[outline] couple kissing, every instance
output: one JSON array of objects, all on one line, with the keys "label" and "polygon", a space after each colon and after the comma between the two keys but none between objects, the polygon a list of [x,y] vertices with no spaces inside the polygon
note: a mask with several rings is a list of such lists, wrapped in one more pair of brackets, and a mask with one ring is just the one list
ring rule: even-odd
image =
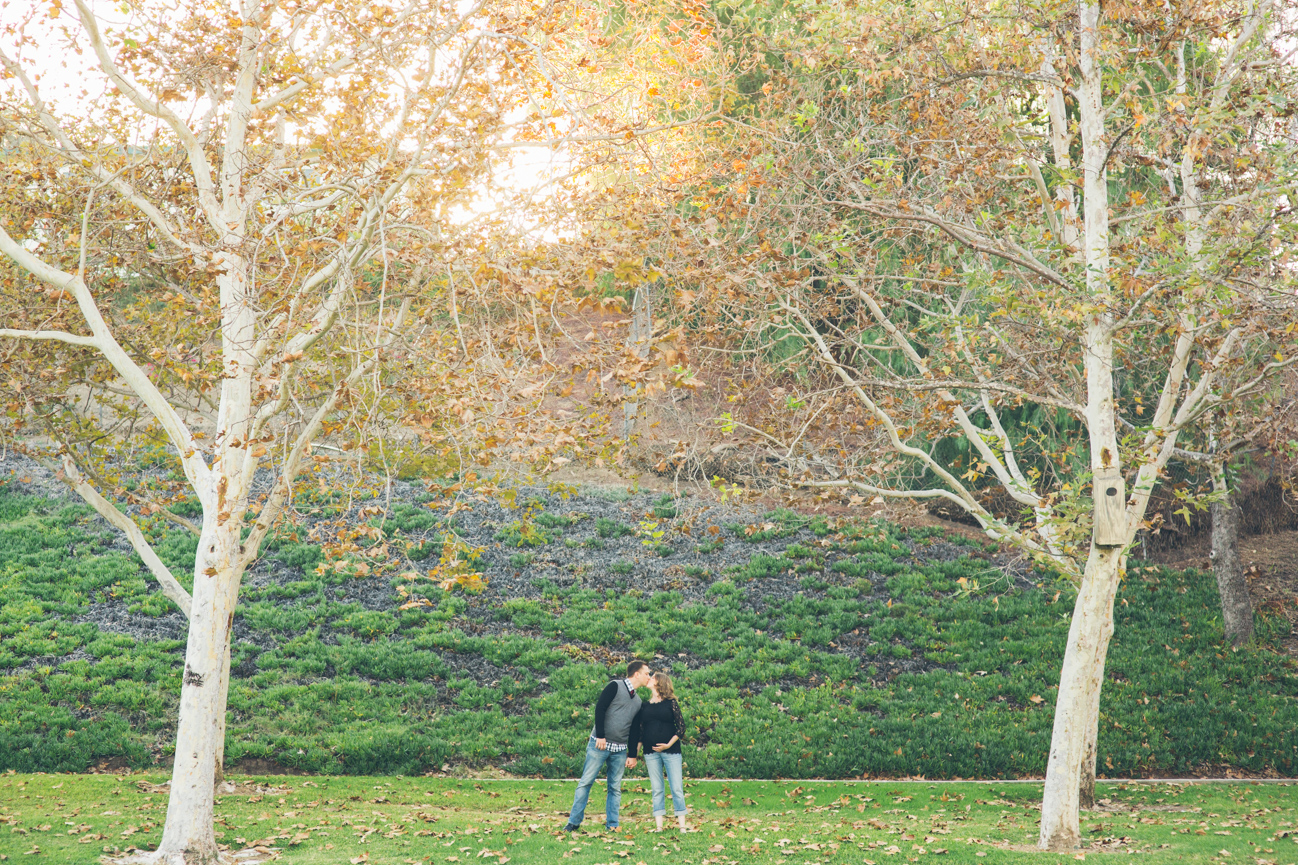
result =
[{"label": "couple kissing", "polygon": [[[594,726],[588,741],[583,769],[565,831],[574,832],[581,826],[592,787],[603,768],[607,776],[606,829],[616,830],[619,825],[622,780],[625,769],[634,768],[642,748],[652,791],[653,812],[658,830],[662,830],[666,813],[666,786],[670,786],[674,812],[681,831],[688,831],[683,786],[683,768],[681,746],[685,731],[682,714],[669,676],[664,672],[653,672],[645,661],[633,660],[627,665],[626,676],[610,682],[599,696],[594,709]],[[636,691],[647,686],[650,691],[650,700],[645,702]]]}]

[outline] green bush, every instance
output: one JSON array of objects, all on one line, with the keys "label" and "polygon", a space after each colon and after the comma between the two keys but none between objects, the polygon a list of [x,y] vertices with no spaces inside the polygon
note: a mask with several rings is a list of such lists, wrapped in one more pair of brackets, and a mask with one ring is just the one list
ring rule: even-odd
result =
[{"label": "green bush", "polygon": [[596,521],[596,528],[597,534],[600,538],[609,539],[614,539],[635,533],[635,529],[623,523],[603,517],[599,517]]},{"label": "green bush", "polygon": [[674,519],[678,514],[678,510],[675,503],[675,498],[670,494],[666,494],[657,500],[653,508],[653,512],[654,516],[660,519]]},{"label": "green bush", "polygon": [[529,547],[542,546],[551,542],[555,538],[554,530],[547,531],[544,527],[539,527],[533,520],[515,520],[495,533],[495,539],[508,546],[521,547]]},{"label": "green bush", "polygon": [[542,512],[536,516],[535,521],[543,527],[553,529],[559,529],[571,527],[586,516],[578,514],[559,515],[546,512]]},{"label": "green bush", "polygon": [[[298,574],[243,593],[237,630],[252,637],[234,645],[227,757],[256,756],[315,772],[424,773],[449,762],[566,777],[581,760],[590,703],[629,653],[644,654],[674,672],[686,717],[692,775],[812,777],[917,774],[933,777],[1011,777],[1043,772],[1071,593],[1065,582],[1021,590],[989,578],[989,564],[976,558],[926,562],[923,547],[941,535],[873,523],[845,525],[823,545],[809,542],[825,524],[777,511],[764,520],[790,540],[781,555],[754,556],[696,594],[600,590],[535,581],[538,597],[467,597],[428,586],[429,607],[375,610],[337,600],[335,577],[314,575],[322,551],[285,533],[267,542],[266,553]],[[107,551],[110,535],[87,508],[64,506],[0,490],[0,769],[77,772],[108,758],[139,766],[166,764],[182,668],[182,641],[139,642],[81,621],[91,603],[120,602],[146,613],[166,612],[166,603],[135,557]],[[1224,764],[1255,773],[1298,771],[1298,677],[1280,642],[1288,620],[1268,608],[1259,612],[1257,644],[1236,653],[1223,646],[1214,581],[1207,575],[1133,564],[1119,594],[1101,713],[1100,749],[1103,774],[1179,774]],[[448,529],[414,507],[383,523],[385,534]],[[155,541],[178,566],[193,555],[193,542],[164,526]],[[787,571],[808,566],[789,597]],[[683,572],[696,579],[708,572],[690,562]],[[611,571],[630,575],[634,563],[622,560]],[[956,591],[977,581],[996,590]],[[823,558],[845,556],[825,573]],[[471,680],[464,670],[492,670]]]},{"label": "green bush", "polygon": [[744,581],[771,578],[779,575],[789,568],[790,563],[782,557],[763,554],[756,554],[744,565],[732,567],[726,570],[737,581]]}]

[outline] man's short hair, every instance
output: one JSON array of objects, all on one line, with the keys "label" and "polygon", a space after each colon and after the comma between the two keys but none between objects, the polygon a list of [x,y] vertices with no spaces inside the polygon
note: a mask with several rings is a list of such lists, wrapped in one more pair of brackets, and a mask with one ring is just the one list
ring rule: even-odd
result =
[{"label": "man's short hair", "polygon": [[637,674],[638,671],[649,666],[647,663],[641,660],[633,660],[627,664],[627,678],[630,678]]}]

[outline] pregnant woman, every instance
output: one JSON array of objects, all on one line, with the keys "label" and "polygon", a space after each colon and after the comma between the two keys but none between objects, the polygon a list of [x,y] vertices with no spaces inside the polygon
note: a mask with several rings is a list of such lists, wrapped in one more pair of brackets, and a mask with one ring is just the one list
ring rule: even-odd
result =
[{"label": "pregnant woman", "polygon": [[648,681],[652,699],[640,708],[636,724],[640,730],[639,743],[643,748],[645,762],[651,785],[653,809],[658,831],[662,830],[666,813],[666,799],[664,785],[664,774],[670,785],[674,811],[681,831],[690,831],[686,823],[687,810],[684,797],[681,743],[684,735],[684,724],[678,700],[675,696],[670,676],[659,671]]}]

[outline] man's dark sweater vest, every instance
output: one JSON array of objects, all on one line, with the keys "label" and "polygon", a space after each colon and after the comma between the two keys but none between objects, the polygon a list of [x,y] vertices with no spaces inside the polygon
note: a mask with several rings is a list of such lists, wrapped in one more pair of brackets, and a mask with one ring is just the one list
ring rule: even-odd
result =
[{"label": "man's dark sweater vest", "polygon": [[[605,738],[608,742],[616,744],[628,744],[632,724],[643,702],[640,696],[631,692],[624,681],[618,680],[608,685],[597,706],[597,721],[594,732],[595,738]],[[615,691],[601,720],[598,716],[599,708],[609,690]]]}]

